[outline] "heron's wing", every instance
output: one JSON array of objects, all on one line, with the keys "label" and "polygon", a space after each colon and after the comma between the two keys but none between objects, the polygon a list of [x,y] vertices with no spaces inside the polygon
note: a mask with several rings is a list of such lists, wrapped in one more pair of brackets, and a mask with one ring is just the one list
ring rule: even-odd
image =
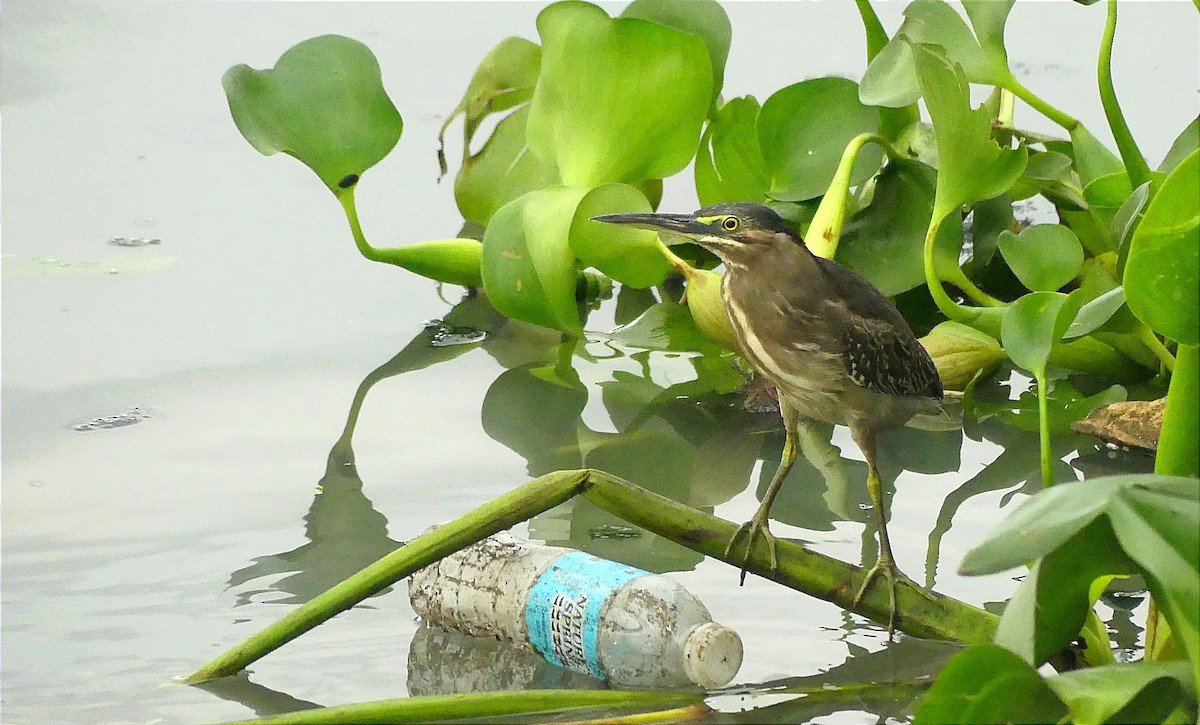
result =
[{"label": "heron's wing", "polygon": [[842,355],[847,373],[856,384],[889,395],[941,398],[943,393],[940,379],[932,360],[900,313],[888,299],[864,278],[835,262],[820,260],[820,265],[829,283],[841,301],[842,305],[829,305],[829,314],[839,321]]}]

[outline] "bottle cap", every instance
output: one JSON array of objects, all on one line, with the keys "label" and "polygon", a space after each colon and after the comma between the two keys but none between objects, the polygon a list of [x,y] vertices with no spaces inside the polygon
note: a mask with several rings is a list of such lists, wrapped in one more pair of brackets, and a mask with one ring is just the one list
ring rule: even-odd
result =
[{"label": "bottle cap", "polygon": [[706,622],[695,627],[689,632],[683,646],[684,664],[685,673],[692,682],[706,689],[721,687],[729,683],[740,669],[743,656],[743,646],[739,636],[734,630],[714,622]]}]

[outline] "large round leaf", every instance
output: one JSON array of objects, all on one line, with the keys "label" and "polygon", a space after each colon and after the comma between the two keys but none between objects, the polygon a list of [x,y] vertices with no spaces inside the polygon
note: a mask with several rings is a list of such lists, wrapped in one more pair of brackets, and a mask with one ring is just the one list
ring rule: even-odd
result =
[{"label": "large round leaf", "polygon": [[702,39],[707,47],[713,72],[712,97],[714,103],[719,96],[723,85],[724,72],[732,36],[732,29],[726,12],[716,0],[633,0],[620,15],[624,18],[640,18],[695,35]]},{"label": "large round leaf", "polygon": [[403,120],[383,88],[379,64],[370,50],[358,41],[338,35],[326,35],[301,42],[283,53],[273,69],[257,70],[243,64],[231,67],[221,80],[235,124],[250,144],[265,156],[285,152],[309,166],[335,194],[355,184],[362,173],[386,156],[396,144],[403,129]]},{"label": "large round leaf", "polygon": [[[844,78],[822,77],[801,82],[781,89],[767,99],[758,115],[757,127],[759,143],[770,179],[769,197],[782,201],[803,201],[821,196],[829,186],[848,143],[858,134],[878,132],[879,110],[865,105],[858,99],[858,84]],[[869,146],[859,155],[851,182],[859,184],[878,171],[881,156],[877,147]]]},{"label": "large round leaf", "polygon": [[1186,345],[1196,345],[1200,340],[1200,205],[1200,151],[1193,151],[1171,173],[1151,201],[1132,239],[1124,272],[1124,286],[1130,310],[1157,332]]},{"label": "large round leaf", "polygon": [[651,212],[651,205],[639,190],[624,184],[612,183],[593,188],[581,200],[576,208],[570,230],[569,244],[582,265],[595,267],[609,277],[628,286],[643,288],[662,283],[672,266],[658,248],[656,232],[592,221],[591,217],[616,212]]},{"label": "large round leaf", "polygon": [[545,162],[556,167],[564,184],[589,188],[610,181],[632,182],[669,176],[685,168],[693,155],[711,100],[713,76],[708,49],[699,37],[652,22],[635,18],[612,19],[599,7],[577,0],[563,0],[544,9],[536,21],[543,46],[541,73],[534,93],[527,129],[529,147]]},{"label": "large round leaf", "polygon": [[569,187],[551,187],[526,194],[500,208],[492,217],[484,235],[482,267],[483,285],[488,296],[498,310],[507,316],[579,335],[582,331],[575,296],[577,268],[574,255],[567,242],[575,209],[589,189]]}]

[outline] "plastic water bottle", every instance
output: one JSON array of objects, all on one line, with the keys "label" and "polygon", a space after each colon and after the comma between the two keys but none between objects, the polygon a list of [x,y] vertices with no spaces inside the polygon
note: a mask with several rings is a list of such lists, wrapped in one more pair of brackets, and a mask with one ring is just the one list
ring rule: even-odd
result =
[{"label": "plastic water bottle", "polygon": [[427,624],[468,634],[498,638],[537,652],[550,663],[619,684],[646,687],[676,687],[694,684],[709,690],[729,683],[740,667],[743,653],[741,640],[735,631],[714,622],[704,605],[673,579],[573,550],[530,543],[503,533],[481,541],[411,575],[409,589],[411,605]]}]

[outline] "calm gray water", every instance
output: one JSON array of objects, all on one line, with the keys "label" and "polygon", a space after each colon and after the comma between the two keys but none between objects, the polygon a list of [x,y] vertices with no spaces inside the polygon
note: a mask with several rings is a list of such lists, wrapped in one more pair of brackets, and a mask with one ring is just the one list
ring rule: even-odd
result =
[{"label": "calm gray water", "polygon": [[[3,210],[3,716],[5,723],[205,722],[456,687],[416,668],[430,650],[401,591],[377,597],[253,665],[251,675],[204,691],[171,682],[434,522],[449,520],[549,469],[601,464],[737,522],[750,516],[782,442],[771,424],[727,409],[697,414],[711,399],[663,407],[634,439],[615,435],[663,387],[695,377],[689,359],[634,351],[603,336],[625,314],[612,302],[593,314],[576,366],[588,395],[547,388],[530,370],[553,360],[556,337],[528,326],[502,323],[474,302],[453,313],[493,332],[481,347],[430,348],[423,320],[446,317],[461,294],[400,271],[359,258],[337,205],[311,172],[287,157],[262,158],[242,140],[229,118],[218,79],[232,63],[268,67],[294,42],[333,31],[370,44],[406,125],[398,150],[364,179],[357,197],[369,238],[381,246],[455,235],[460,224],[449,181],[436,184],[435,133],[485,51],[508,34],[533,38],[538,4],[81,2],[7,0],[2,10]],[[945,650],[905,639],[888,650],[879,629],[830,605],[753,578],[739,590],[734,570],[647,537],[589,542],[588,529],[613,520],[580,503],[538,517],[530,532],[673,573],[744,637],[747,657],[737,684],[814,676],[836,667],[859,678],[891,679],[935,669]],[[947,593],[980,605],[1006,600],[1015,585],[1012,574],[968,581],[953,574],[962,553],[1030,490],[1022,482],[1036,474],[1036,442],[996,427],[974,440],[903,439],[884,449],[885,471],[898,472],[890,529],[901,569]],[[864,67],[861,33],[852,3],[728,4],[735,34],[724,93],[766,95],[797,80],[833,72],[859,78]],[[1116,81],[1135,133],[1153,163],[1198,110],[1197,23],[1191,2],[1122,4]],[[1094,90],[1094,59],[1104,10],[1065,3],[1019,3],[1009,23],[1009,51],[1027,83],[1110,141]],[[851,562],[875,553],[864,531],[864,467],[845,429],[833,432],[852,482],[845,492],[792,483],[778,500],[774,531]],[[732,490],[679,487],[679,471],[706,472],[717,444],[744,467]],[[1058,449],[1079,470],[1145,466],[1140,458],[1115,460],[1085,439],[1070,437]],[[696,203],[687,174],[668,181],[663,210],[690,210]],[[350,450],[342,433],[358,390],[366,390]],[[138,248],[108,244],[111,236],[161,240]],[[888,29],[897,27],[902,4],[881,7]],[[1125,614],[1113,622],[1130,643],[1138,636]],[[833,718],[839,722],[875,721],[853,708]],[[1053,132],[1029,111],[1018,123]],[[987,468],[1004,452],[1014,461]]]}]

